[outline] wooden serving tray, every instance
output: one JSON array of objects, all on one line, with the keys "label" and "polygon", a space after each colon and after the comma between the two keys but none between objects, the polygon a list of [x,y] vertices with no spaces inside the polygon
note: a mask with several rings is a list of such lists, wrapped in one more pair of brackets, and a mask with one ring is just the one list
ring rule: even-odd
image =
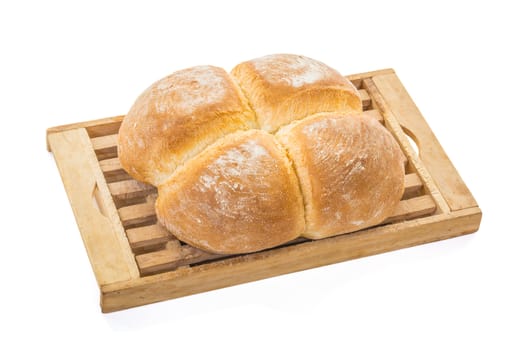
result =
[{"label": "wooden serving tray", "polygon": [[[157,189],[132,179],[120,166],[117,156],[116,138],[123,116],[103,119],[51,128],[47,130],[48,149],[53,153],[101,292],[101,307],[103,312],[110,312],[274,276],[389,251],[475,232],[479,227],[481,216],[480,208],[392,69],[347,76],[361,92],[365,112],[380,120],[395,136],[407,158],[404,195],[394,215],[378,226],[360,231],[315,241],[301,238],[279,247],[255,253],[232,256],[225,256],[210,254],[179,241],[157,224],[154,206]],[[419,154],[411,147],[408,134],[418,146]]]}]

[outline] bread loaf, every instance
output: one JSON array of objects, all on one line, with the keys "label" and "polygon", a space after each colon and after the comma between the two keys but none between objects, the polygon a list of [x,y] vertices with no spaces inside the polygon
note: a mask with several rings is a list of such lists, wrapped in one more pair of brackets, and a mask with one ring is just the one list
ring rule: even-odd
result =
[{"label": "bread loaf", "polygon": [[300,236],[317,239],[353,231],[378,224],[392,214],[403,193],[404,177],[403,155],[392,135],[376,120],[363,115],[359,94],[353,85],[336,71],[322,63],[302,56],[290,55],[272,55],[238,64],[230,75],[219,67],[201,66],[179,71],[155,83],[139,97],[125,118],[119,131],[118,150],[122,166],[136,179],[158,186],[156,209],[158,220],[181,241],[211,252],[230,254],[253,252],[279,245]]}]

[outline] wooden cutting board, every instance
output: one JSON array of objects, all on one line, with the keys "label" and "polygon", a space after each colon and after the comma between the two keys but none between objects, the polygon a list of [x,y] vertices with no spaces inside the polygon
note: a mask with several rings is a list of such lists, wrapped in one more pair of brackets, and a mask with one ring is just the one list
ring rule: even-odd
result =
[{"label": "wooden cutting board", "polygon": [[[256,253],[229,256],[210,254],[179,241],[157,224],[154,207],[156,188],[133,179],[122,169],[117,157],[117,135],[123,116],[96,120],[47,129],[48,150],[53,153],[74,213],[81,235],[101,292],[101,307],[103,312],[109,312],[311,268],[453,237],[478,231],[482,211],[393,70],[388,69],[347,76],[360,91],[365,112],[381,121],[391,132],[399,143],[407,158],[404,195],[393,216],[378,226],[360,231],[315,241],[301,238],[281,246]],[[418,152],[410,144],[417,144]]]}]

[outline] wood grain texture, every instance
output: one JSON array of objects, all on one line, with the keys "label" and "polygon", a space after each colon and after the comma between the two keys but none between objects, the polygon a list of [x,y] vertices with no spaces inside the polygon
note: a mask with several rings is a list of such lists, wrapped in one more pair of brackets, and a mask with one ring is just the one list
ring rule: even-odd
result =
[{"label": "wood grain texture", "polygon": [[136,204],[118,209],[118,214],[122,223],[125,228],[129,228],[136,225],[142,225],[148,222],[155,221],[156,219],[155,206],[153,201],[148,201],[150,202]]},{"label": "wood grain texture", "polygon": [[54,127],[51,127],[46,130],[46,143],[48,151],[52,152],[49,142],[49,135],[60,132],[82,128],[85,128],[90,136],[101,136],[110,134],[118,132],[118,129],[124,117],[123,115],[119,116],[98,119],[90,121],[75,123],[68,124]]},{"label": "wood grain texture", "polygon": [[[449,212],[450,208],[439,191],[430,174],[410,144],[409,140],[402,127],[390,109],[390,105],[385,102],[389,99],[389,95],[383,96],[371,78],[365,78],[363,81],[363,85],[367,88],[374,102],[375,107],[380,111],[383,116],[385,125],[391,132],[398,142],[406,156],[410,167],[413,168],[418,175],[423,181],[426,193],[431,194],[438,207],[438,212]],[[393,104],[399,103],[394,101],[389,103]]]},{"label": "wood grain texture", "polygon": [[361,100],[363,108],[364,109],[366,109],[370,107],[371,103],[370,97],[365,89],[362,89],[358,90]]},{"label": "wood grain texture", "polygon": [[109,312],[225,287],[348,260],[431,242],[473,232],[478,229],[481,216],[480,208],[472,208],[459,211],[442,214],[335,237],[318,241],[312,241],[292,246],[241,256],[184,269],[177,270],[126,282],[101,287],[101,306],[103,312]]},{"label": "wood grain texture", "polygon": [[[74,129],[47,135],[49,144],[53,153],[63,181],[72,208],[98,283],[102,285],[123,281],[138,277],[139,273],[126,237],[119,219],[108,188],[105,182],[89,138],[85,129]],[[96,191],[96,200],[93,199]]]},{"label": "wood grain texture", "polygon": [[377,76],[371,78],[380,93],[386,101],[391,111],[401,126],[410,132],[418,145],[419,149],[419,157],[432,175],[434,181],[451,210],[456,210],[478,206],[476,201],[462,179],[413,101],[396,75],[391,73]]},{"label": "wood grain texture", "polygon": [[395,74],[394,70],[390,68],[378,70],[362,73],[354,74],[345,76],[346,78],[352,82],[357,89],[361,89],[362,87],[362,80],[366,78],[369,78],[375,76],[387,74]]},{"label": "wood grain texture", "polygon": [[418,192],[422,189],[423,185],[422,181],[416,173],[410,173],[412,174],[407,174],[405,177],[405,184],[404,182],[405,192],[403,196],[403,199],[414,197],[416,196]]},{"label": "wood grain texture", "polygon": [[155,187],[151,185],[143,183],[133,179],[128,179],[114,182],[108,184],[109,189],[115,201],[120,201],[125,203],[126,201],[133,200],[134,198],[146,196],[156,191]]},{"label": "wood grain texture", "polygon": [[162,225],[155,223],[156,224],[149,225],[133,228],[126,230],[127,235],[132,249],[136,249],[164,244],[172,237],[171,233],[166,230]]},{"label": "wood grain texture", "polygon": [[204,261],[208,262],[213,259],[221,258],[224,256],[221,255],[210,253],[188,245],[182,245],[177,241],[170,240],[172,241],[167,242],[165,249],[148,253],[137,255],[136,260],[143,276],[154,274],[171,270],[178,267],[199,263]]}]

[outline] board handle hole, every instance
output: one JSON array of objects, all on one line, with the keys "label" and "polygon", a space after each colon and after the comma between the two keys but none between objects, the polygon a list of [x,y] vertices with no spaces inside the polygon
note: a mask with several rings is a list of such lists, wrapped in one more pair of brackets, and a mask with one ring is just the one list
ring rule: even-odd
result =
[{"label": "board handle hole", "polygon": [[96,182],[94,188],[92,192],[92,197],[93,205],[97,210],[99,213],[105,217],[108,217],[106,208],[103,201],[102,196],[97,183]]},{"label": "board handle hole", "polygon": [[419,147],[417,139],[413,132],[412,132],[408,129],[402,126],[402,129],[408,140],[412,149],[414,150],[415,155],[419,157],[420,152],[419,151]]}]

